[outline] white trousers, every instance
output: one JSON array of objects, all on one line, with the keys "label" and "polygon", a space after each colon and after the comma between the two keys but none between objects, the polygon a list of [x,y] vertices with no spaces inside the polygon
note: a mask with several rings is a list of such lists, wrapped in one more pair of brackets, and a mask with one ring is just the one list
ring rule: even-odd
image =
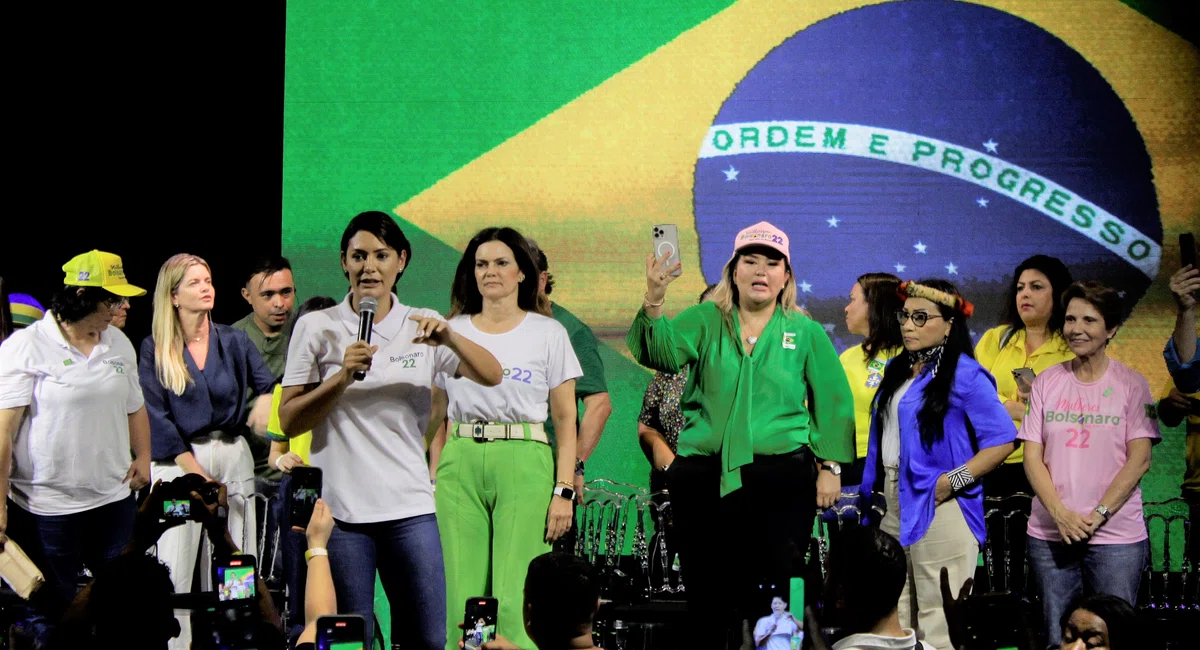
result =
[{"label": "white trousers", "polygon": [[[215,439],[200,439],[193,442],[192,447],[197,461],[216,480],[226,484],[228,500],[228,524],[231,536],[243,553],[257,555],[256,504],[246,497],[255,491],[253,459],[247,441],[240,437],[231,440]],[[191,590],[198,554],[200,558],[201,586],[202,591],[212,591],[211,544],[204,536],[202,526],[199,522],[188,522],[165,531],[157,545],[157,556],[170,570],[176,593],[187,593]],[[191,643],[190,611],[176,609],[175,614],[181,628],[180,636],[171,640],[170,650],[189,650]],[[152,483],[161,479],[164,483],[182,476],[185,472],[177,464],[154,462],[152,466]]]},{"label": "white trousers", "polygon": [[[965,519],[957,499],[951,499],[936,507],[934,518],[924,536],[911,546],[905,548],[908,564],[908,576],[898,604],[901,627],[914,629],[922,640],[935,648],[951,648],[948,625],[943,611],[940,582],[940,569],[947,568],[952,593],[956,596],[968,577],[973,577],[978,558],[979,546]],[[881,530],[899,538],[900,512],[903,506],[899,501],[898,470],[885,467],[884,495],[889,509],[880,526]]]}]

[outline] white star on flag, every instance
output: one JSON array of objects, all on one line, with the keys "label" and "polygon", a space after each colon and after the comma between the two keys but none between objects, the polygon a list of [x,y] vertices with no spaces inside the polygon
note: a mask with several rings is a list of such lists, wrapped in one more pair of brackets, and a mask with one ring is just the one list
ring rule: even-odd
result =
[{"label": "white star on flag", "polygon": [[925,254],[927,246],[920,241],[912,246],[916,249],[916,253],[921,254]]},{"label": "white star on flag", "polygon": [[952,262],[944,267],[950,275],[957,275],[958,273],[957,266],[952,263]]},{"label": "white star on flag", "polygon": [[830,227],[837,228],[840,221],[836,216],[832,216],[826,220]]},{"label": "white star on flag", "polygon": [[812,285],[806,281],[802,281],[799,286],[800,286],[802,292],[806,293],[810,293]]},{"label": "white star on flag", "polygon": [[980,207],[985,208],[987,207],[989,202],[987,198],[980,197],[980,198],[976,200],[976,202]]},{"label": "white star on flag", "polygon": [[897,272],[898,273],[902,273],[904,272],[906,267],[905,265],[900,263],[895,263],[894,267]]},{"label": "white star on flag", "polygon": [[988,153],[994,154],[998,153],[997,149],[998,145],[993,139],[989,138],[987,142],[982,143]]},{"label": "white star on flag", "polygon": [[731,164],[729,170],[722,170],[726,177],[726,182],[732,181],[736,181],[740,170],[736,170]]}]

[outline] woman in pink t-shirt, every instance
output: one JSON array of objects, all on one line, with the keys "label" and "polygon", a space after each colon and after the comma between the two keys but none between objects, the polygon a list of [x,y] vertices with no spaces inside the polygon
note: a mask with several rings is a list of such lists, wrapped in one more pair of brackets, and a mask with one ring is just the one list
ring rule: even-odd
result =
[{"label": "woman in pink t-shirt", "polygon": [[1149,550],[1139,482],[1150,466],[1151,447],[1160,437],[1147,381],[1138,373],[1106,355],[1107,346],[1123,320],[1123,304],[1116,290],[1091,281],[1075,283],[1062,295],[1066,310],[1064,335],[1076,358],[1051,367],[1035,379],[1019,438],[1025,442],[1025,470],[1038,499],[1033,505],[1028,527],[1029,558],[1042,599],[1048,643],[1061,638],[1060,619],[1068,604],[1084,591],[1110,594],[1134,603]]}]

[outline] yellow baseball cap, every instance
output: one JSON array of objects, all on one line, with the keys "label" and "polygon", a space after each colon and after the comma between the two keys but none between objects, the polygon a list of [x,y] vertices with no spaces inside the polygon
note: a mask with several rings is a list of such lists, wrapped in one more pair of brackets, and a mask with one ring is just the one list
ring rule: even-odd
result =
[{"label": "yellow baseball cap", "polygon": [[146,295],[146,290],[129,284],[126,279],[121,258],[114,254],[94,250],[75,257],[61,267],[65,273],[64,284],[72,286],[99,287],[119,296],[132,297]]}]

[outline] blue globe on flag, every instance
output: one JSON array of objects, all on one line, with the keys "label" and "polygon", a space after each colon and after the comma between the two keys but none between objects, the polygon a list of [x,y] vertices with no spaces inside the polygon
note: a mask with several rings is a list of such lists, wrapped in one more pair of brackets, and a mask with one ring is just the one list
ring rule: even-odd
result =
[{"label": "blue globe on flag", "polygon": [[919,0],[862,7],[820,21],[788,38],[751,69],[721,107],[702,145],[695,172],[694,207],[704,275],[709,283],[717,281],[739,229],[764,219],[788,232],[800,302],[833,333],[840,349],[849,344],[841,313],[856,277],[867,272],[892,272],[903,279],[942,278],[954,282],[977,307],[975,330],[979,333],[996,322],[1013,268],[1038,252],[1060,258],[1078,279],[1098,279],[1121,290],[1131,309],[1158,272],[1163,233],[1148,152],[1129,111],[1105,79],[1085,58],[1041,27],[993,8],[944,0]]}]

